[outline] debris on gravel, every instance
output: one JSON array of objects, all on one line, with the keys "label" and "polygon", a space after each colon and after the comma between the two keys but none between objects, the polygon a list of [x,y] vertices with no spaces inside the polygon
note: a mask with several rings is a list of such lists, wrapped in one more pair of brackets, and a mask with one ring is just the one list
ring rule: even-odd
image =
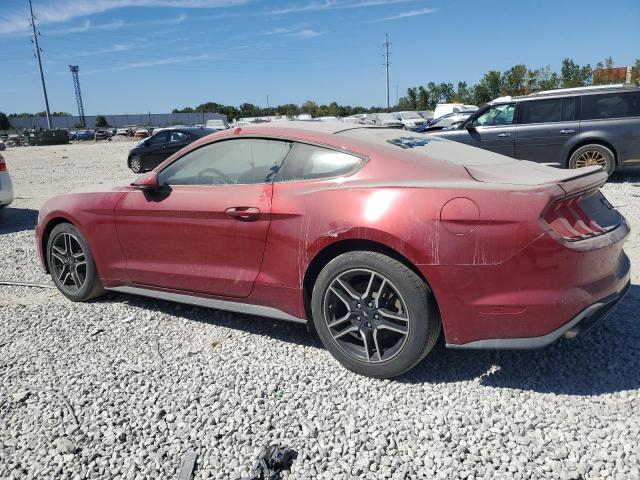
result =
[{"label": "debris on gravel", "polygon": [[[0,479],[175,479],[186,451],[198,452],[193,474],[194,479],[249,479],[266,445],[286,445],[298,454],[290,469],[280,472],[284,479],[467,479],[494,478],[531,479],[640,479],[640,278],[640,197],[636,197],[639,173],[618,173],[602,190],[632,224],[632,232],[625,249],[632,260],[632,284],[626,296],[607,319],[586,334],[536,351],[466,351],[445,349],[442,343],[414,370],[395,380],[378,380],[356,376],[336,363],[304,326],[267,319],[113,293],[89,303],[72,303],[55,290],[0,284]],[[48,284],[51,280],[40,271],[32,233],[41,203],[49,197],[91,183],[128,183],[134,176],[125,168],[130,141],[10,149],[5,153],[18,198],[5,213],[5,221],[0,227],[0,278]]]}]

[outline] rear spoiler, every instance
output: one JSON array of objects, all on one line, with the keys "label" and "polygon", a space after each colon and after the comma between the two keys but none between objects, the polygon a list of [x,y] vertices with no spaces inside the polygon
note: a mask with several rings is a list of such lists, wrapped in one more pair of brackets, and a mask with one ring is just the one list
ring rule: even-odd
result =
[{"label": "rear spoiler", "polygon": [[576,193],[598,188],[605,184],[608,177],[606,172],[602,168],[596,167],[597,169],[574,176],[564,181],[558,182],[557,185],[561,187],[567,195],[570,195]]}]

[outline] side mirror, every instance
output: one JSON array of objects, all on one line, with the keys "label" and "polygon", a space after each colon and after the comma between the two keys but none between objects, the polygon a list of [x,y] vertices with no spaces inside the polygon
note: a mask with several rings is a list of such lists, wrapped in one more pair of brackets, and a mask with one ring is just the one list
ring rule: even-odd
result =
[{"label": "side mirror", "polygon": [[156,172],[149,172],[138,177],[131,185],[136,188],[143,191],[157,191],[159,187],[158,180]]}]

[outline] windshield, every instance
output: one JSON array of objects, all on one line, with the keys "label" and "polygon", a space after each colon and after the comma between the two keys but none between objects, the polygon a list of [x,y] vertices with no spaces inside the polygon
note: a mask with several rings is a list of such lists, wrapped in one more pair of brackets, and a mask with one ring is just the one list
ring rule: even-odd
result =
[{"label": "windshield", "polygon": [[381,113],[383,114],[377,114],[378,119],[382,121],[391,122],[397,122],[397,118],[390,114],[386,113]]},{"label": "windshield", "polygon": [[415,112],[401,112],[400,114],[403,119],[422,119],[422,117]]}]

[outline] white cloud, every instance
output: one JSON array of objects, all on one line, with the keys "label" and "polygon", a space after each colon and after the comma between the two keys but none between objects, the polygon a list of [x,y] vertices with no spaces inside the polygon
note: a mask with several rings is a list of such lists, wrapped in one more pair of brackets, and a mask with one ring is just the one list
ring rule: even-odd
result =
[{"label": "white cloud", "polygon": [[265,13],[276,15],[312,11],[317,11],[339,9],[345,9],[362,8],[389,5],[403,3],[413,2],[418,0],[326,0],[322,1],[316,1],[302,5],[297,5],[268,11]]},{"label": "white cloud", "polygon": [[[200,8],[215,8],[235,6],[246,4],[249,0],[49,0],[45,3],[37,4],[34,9],[38,25],[66,22],[75,18],[82,17],[117,9],[136,7],[156,7],[189,9]],[[28,8],[21,9],[0,17],[0,34],[6,34],[23,31],[27,29]]]},{"label": "white cloud", "polygon": [[268,36],[280,36],[292,38],[303,39],[313,38],[319,36],[323,34],[323,32],[318,32],[310,28],[308,28],[308,24],[302,23],[292,27],[277,27],[266,31],[261,34]]},{"label": "white cloud", "polygon": [[412,17],[428,14],[434,13],[439,10],[432,8],[425,8],[423,9],[419,9],[405,12],[392,16],[382,18],[377,21],[386,21]]},{"label": "white cloud", "polygon": [[153,25],[175,25],[183,23],[187,18],[185,14],[181,14],[174,18],[136,22],[126,22],[119,20],[104,24],[94,24],[89,20],[85,20],[83,24],[79,26],[59,29],[47,30],[43,32],[48,35],[62,35],[85,32],[90,30],[94,31],[95,30],[117,30],[123,28],[148,26]]}]

